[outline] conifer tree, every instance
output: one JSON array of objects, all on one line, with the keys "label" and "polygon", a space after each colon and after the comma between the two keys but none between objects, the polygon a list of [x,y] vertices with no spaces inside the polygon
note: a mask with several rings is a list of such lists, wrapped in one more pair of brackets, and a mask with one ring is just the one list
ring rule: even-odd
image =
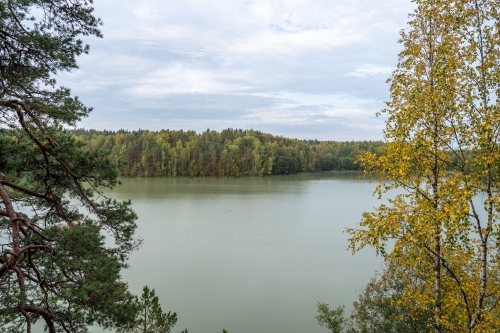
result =
[{"label": "conifer tree", "polygon": [[[177,314],[169,312],[164,314],[160,305],[158,296],[156,296],[154,289],[150,290],[149,287],[145,286],[141,297],[136,299],[136,305],[139,310],[135,319],[130,325],[122,327],[117,331],[120,333],[170,333],[177,322]],[[182,333],[189,333],[185,329]]]},{"label": "conifer tree", "polygon": [[65,129],[74,125],[91,111],[65,88],[56,86],[55,74],[77,68],[76,57],[90,49],[80,40],[80,36],[102,36],[99,30],[100,20],[93,15],[92,0],[0,0],[0,279],[0,332],[32,332],[34,323],[44,326],[48,332],[86,332],[89,325],[96,325],[106,328],[120,327],[134,318],[137,310],[133,297],[120,277],[120,270],[125,267],[128,255],[139,243],[133,239],[136,217],[128,202],[118,202],[102,195],[100,188],[116,186],[117,182],[116,168],[102,151],[85,150]]}]

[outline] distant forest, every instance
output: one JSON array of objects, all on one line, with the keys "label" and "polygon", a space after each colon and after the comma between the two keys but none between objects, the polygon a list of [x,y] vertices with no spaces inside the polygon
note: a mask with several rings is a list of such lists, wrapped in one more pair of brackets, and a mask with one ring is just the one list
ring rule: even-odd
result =
[{"label": "distant forest", "polygon": [[362,170],[356,162],[357,156],[369,151],[379,155],[383,153],[384,145],[381,141],[357,141],[345,142],[290,139],[253,130],[227,129],[220,132],[208,130],[204,132],[164,130],[154,132],[145,130],[131,131],[121,130],[116,132],[79,129],[71,131],[79,141],[83,141],[89,149],[102,149],[109,151],[112,161],[119,165],[119,174],[123,177],[217,177],[260,176],[264,175],[339,170]]}]

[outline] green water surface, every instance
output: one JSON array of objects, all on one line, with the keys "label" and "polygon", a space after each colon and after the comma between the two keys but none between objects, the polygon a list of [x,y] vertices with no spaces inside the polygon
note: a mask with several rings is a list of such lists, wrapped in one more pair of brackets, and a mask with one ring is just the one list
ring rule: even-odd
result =
[{"label": "green water surface", "polygon": [[334,307],[344,304],[350,310],[358,292],[380,266],[381,258],[377,257],[371,248],[354,255],[347,251],[348,235],[344,231],[346,227],[356,227],[363,212],[381,204],[372,194],[375,184],[367,181],[356,181],[360,174],[351,172],[326,173],[235,179],[123,179],[122,184],[107,194],[118,199],[132,199],[133,207],[139,216],[137,235],[144,239],[144,246],[132,255],[129,269],[122,274],[133,292],[139,294],[145,284],[155,289],[164,310],[177,312],[179,320],[174,333],[187,328],[190,333],[220,333],[224,327],[230,333],[319,333],[328,331],[318,326],[315,319],[317,301],[327,302]]}]

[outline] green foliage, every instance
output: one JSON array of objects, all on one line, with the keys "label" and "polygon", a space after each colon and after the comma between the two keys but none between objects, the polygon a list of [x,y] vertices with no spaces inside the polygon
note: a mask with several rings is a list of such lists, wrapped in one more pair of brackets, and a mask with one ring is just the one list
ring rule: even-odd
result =
[{"label": "green foliage", "polygon": [[128,254],[141,243],[133,238],[136,216],[130,207],[130,202],[119,202],[105,197],[98,191],[102,187],[114,187],[117,183],[117,168],[104,150],[89,150],[64,129],[71,126],[91,111],[65,88],[56,88],[55,74],[77,68],[76,57],[89,49],[78,36],[102,36],[99,30],[100,20],[93,16],[92,0],[10,0],[0,2],[0,244],[0,332],[31,332],[36,322],[50,333],[63,332],[87,332],[87,326],[96,325],[109,329],[129,324],[135,318],[138,307],[120,276],[121,269],[127,267]]},{"label": "green foliage", "polygon": [[156,132],[140,130],[131,132],[122,130],[115,132],[78,129],[72,132],[78,140],[86,144],[89,150],[100,149],[108,151],[113,162],[122,164],[118,169],[121,176],[130,177],[149,177],[164,176],[201,177],[205,176],[220,177],[259,176],[274,174],[291,174],[301,172],[340,170],[362,170],[356,162],[358,156],[368,152],[382,156],[384,147],[381,142],[373,141],[356,142],[312,141],[304,141],[282,137],[251,130],[226,129],[221,132],[209,131],[198,133],[194,131],[176,131],[164,130]]},{"label": "green foliage", "polygon": [[344,307],[339,307],[333,310],[330,310],[329,305],[325,303],[318,303],[317,307],[318,313],[316,317],[318,323],[321,327],[325,327],[333,333],[339,333],[348,332],[348,326],[349,320],[344,317]]},{"label": "green foliage", "polygon": [[383,271],[375,276],[371,280],[358,296],[358,300],[353,303],[354,308],[349,318],[345,317],[343,306],[331,311],[326,303],[318,303],[318,324],[334,333],[427,333],[429,323],[433,320],[432,304],[428,305],[427,309],[419,309],[412,303],[406,302],[404,292],[410,284],[417,284],[421,279],[415,272],[402,269],[394,262],[386,260],[386,265]]},{"label": "green foliage", "polygon": [[354,308],[351,314],[352,326],[356,332],[363,333],[421,333],[428,332],[428,324],[432,321],[433,315],[431,303],[426,309],[416,309],[414,305],[410,302],[406,302],[404,292],[409,284],[415,284],[421,279],[415,272],[402,269],[394,262],[386,261],[386,266],[383,272],[373,277],[358,297],[358,301],[354,302]]},{"label": "green foliage", "polygon": [[[177,322],[177,314],[174,312],[163,313],[158,298],[155,294],[154,289],[150,290],[146,285],[143,289],[143,293],[141,297],[136,299],[136,304],[139,310],[133,323],[130,325],[119,329],[117,333],[170,333],[173,327]],[[183,333],[188,333],[186,329]]]}]

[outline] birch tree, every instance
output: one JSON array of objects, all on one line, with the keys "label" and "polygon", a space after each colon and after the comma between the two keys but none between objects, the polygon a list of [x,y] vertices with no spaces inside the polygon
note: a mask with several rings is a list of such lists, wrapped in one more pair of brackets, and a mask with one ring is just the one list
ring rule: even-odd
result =
[{"label": "birch tree", "polygon": [[[499,1],[489,0],[481,1],[415,0],[416,10],[410,17],[409,27],[401,33],[402,52],[396,69],[389,80],[391,96],[387,109],[382,112],[388,116],[384,135],[387,155],[379,158],[368,153],[360,160],[369,173],[379,173],[380,181],[377,191],[380,196],[388,195],[388,202],[375,210],[364,214],[360,230],[351,230],[351,248],[356,251],[368,245],[373,246],[381,253],[419,276],[421,283],[406,285],[404,302],[412,302],[417,310],[433,309],[434,316],[427,326],[435,332],[497,332],[500,326],[498,304],[500,297],[500,273],[498,267],[498,214],[499,210],[498,177],[500,116],[498,112],[499,74]],[[397,190],[401,194],[391,195],[390,190]]]}]

